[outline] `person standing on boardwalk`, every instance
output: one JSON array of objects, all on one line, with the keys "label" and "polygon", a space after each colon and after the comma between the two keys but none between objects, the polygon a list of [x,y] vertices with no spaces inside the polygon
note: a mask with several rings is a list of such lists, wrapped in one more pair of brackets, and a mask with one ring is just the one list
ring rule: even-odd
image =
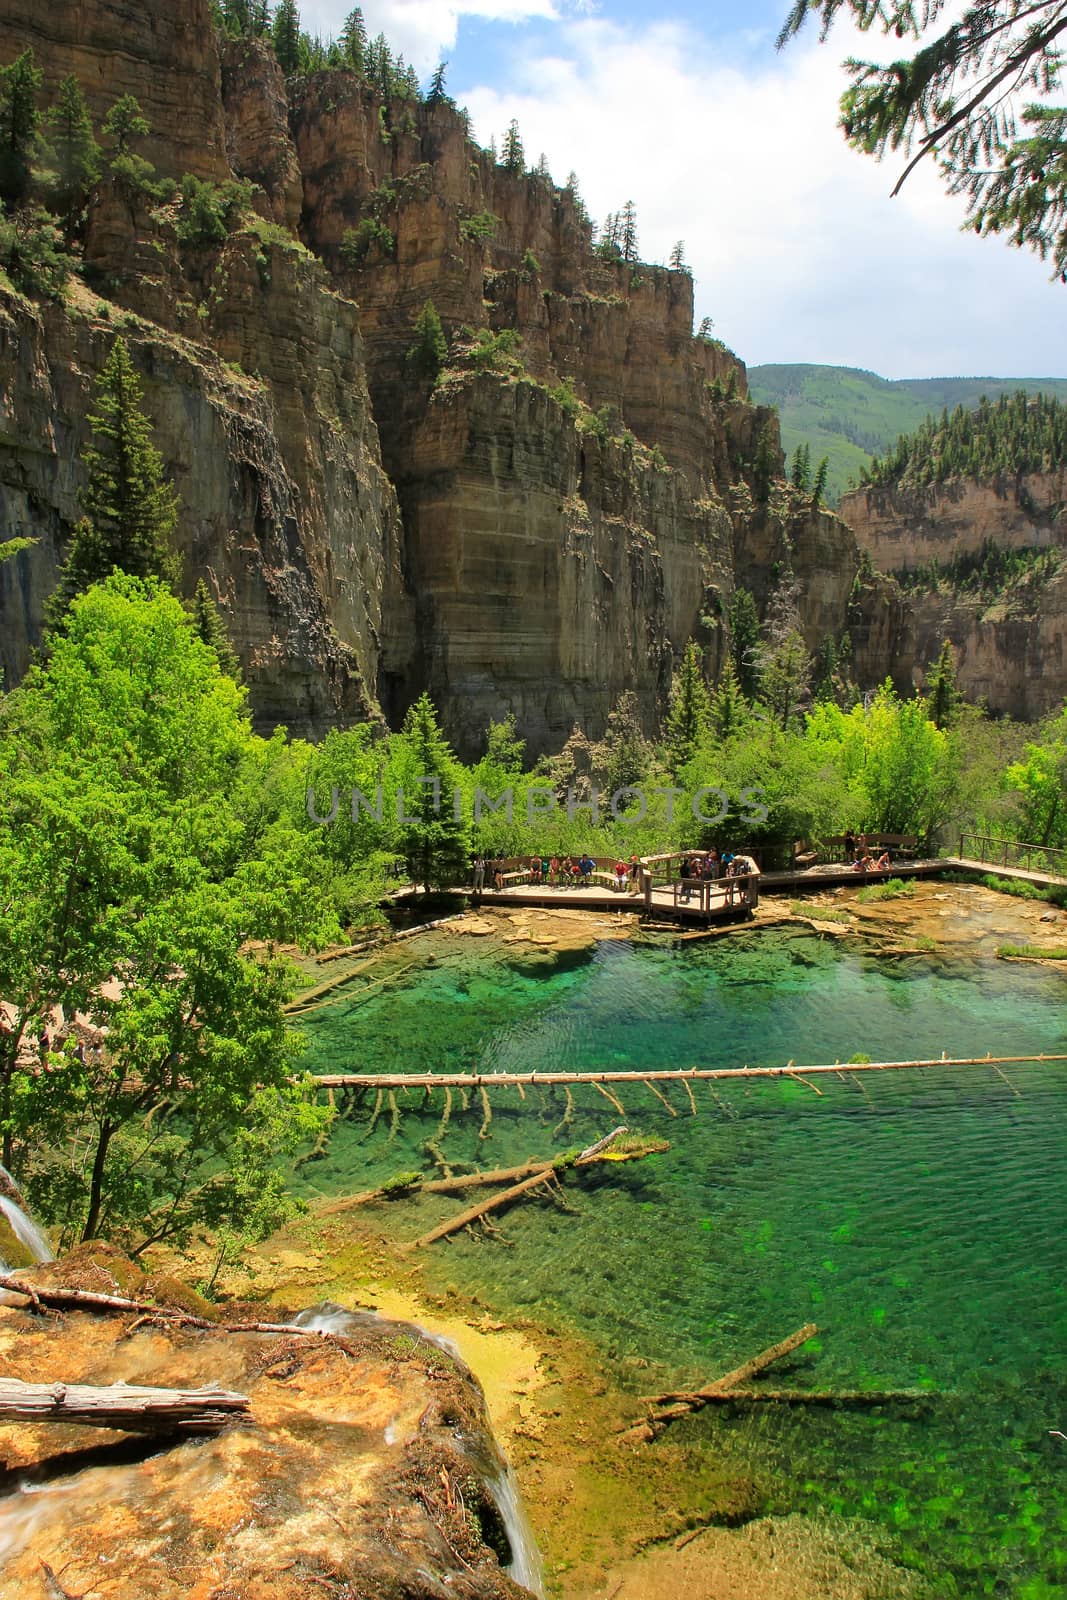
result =
[{"label": "person standing on boardwalk", "polygon": [[473,870],[473,890],[476,895],[484,891],[485,881],[486,863],[484,857],[479,856],[474,859]]}]

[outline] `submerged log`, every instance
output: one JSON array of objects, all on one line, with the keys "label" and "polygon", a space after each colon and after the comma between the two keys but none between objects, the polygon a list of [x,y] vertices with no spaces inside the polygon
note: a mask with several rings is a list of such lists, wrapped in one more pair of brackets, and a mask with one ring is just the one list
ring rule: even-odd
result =
[{"label": "submerged log", "polygon": [[857,1408],[907,1404],[930,1404],[933,1397],[930,1391],[914,1389],[900,1390],[840,1390],[750,1389],[736,1389],[711,1390],[701,1395],[704,1404],[751,1403],[773,1402],[778,1404]]},{"label": "submerged log", "polygon": [[63,1383],[35,1384],[6,1378],[0,1379],[0,1422],[58,1423],[107,1428],[140,1433],[217,1432],[238,1417],[247,1417],[250,1411],[248,1396],[216,1388],[188,1390],[132,1386],[118,1383],[105,1387]]},{"label": "submerged log", "polygon": [[549,1181],[555,1172],[550,1163],[547,1168],[532,1175],[476,1205],[448,1219],[417,1239],[405,1248],[412,1250],[422,1248],[454,1233],[494,1211],[507,1205],[532,1189]]},{"label": "submerged log", "polygon": [[627,1432],[647,1440],[654,1439],[671,1422],[698,1411],[732,1393],[735,1398],[750,1380],[778,1360],[790,1354],[817,1334],[817,1324],[807,1324],[774,1346],[769,1347],[699,1390],[685,1391],[670,1391],[643,1397],[645,1404],[658,1410],[650,1410],[647,1418]]}]

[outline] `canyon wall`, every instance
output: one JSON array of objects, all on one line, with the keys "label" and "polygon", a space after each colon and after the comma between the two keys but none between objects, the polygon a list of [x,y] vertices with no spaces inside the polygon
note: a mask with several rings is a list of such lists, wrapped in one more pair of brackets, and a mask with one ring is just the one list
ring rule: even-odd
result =
[{"label": "canyon wall", "polygon": [[[488,721],[513,711],[531,756],[558,748],[576,722],[597,739],[619,694],[634,692],[648,733],[658,726],[674,669],[690,636],[699,639],[710,679],[722,661],[728,600],[738,582],[752,588],[766,617],[801,627],[810,647],[847,634],[870,682],[910,672],[908,628],[881,580],[857,586],[859,547],[840,519],[808,509],[784,532],[753,495],[756,455],[782,470],[776,415],[748,402],[744,365],[718,341],[692,337],[693,289],[689,272],[602,257],[577,196],[540,175],[510,172],[469,140],[464,116],[449,103],[384,102],[356,75],[331,70],[285,81],[264,41],[216,39],[203,0],[179,0],[164,17],[128,16],[118,0],[86,0],[37,15],[17,0],[3,55],[32,44],[49,83],[73,70],[98,120],[118,91],[135,92],[154,131],[144,151],[166,175],[237,176],[254,184],[253,206],[224,241],[189,242],[175,205],[133,194],[106,176],[92,197],[84,240],[84,274],[58,303],[33,303],[0,284],[0,511],[6,527],[39,543],[0,572],[0,663],[10,684],[26,669],[79,505],[90,395],[117,331],[131,344],[165,464],[181,496],[179,541],[187,593],[203,575],[220,604],[261,727],[280,721],[313,738],[335,724],[380,715],[395,723],[423,687],[431,689],[462,755],[477,753]],[[415,322],[432,300],[450,345],[437,383],[411,360]]]},{"label": "canyon wall", "polygon": [[[967,698],[984,702],[993,713],[1034,721],[1067,698],[1067,538],[1067,472],[1062,471],[988,482],[960,479],[923,488],[871,487],[844,496],[839,510],[876,566],[907,580],[916,676],[920,683],[947,638],[956,649],[959,683]],[[966,578],[949,566],[958,557],[991,555],[995,562],[998,552],[1016,552],[1025,559],[1019,572],[996,584]]]}]

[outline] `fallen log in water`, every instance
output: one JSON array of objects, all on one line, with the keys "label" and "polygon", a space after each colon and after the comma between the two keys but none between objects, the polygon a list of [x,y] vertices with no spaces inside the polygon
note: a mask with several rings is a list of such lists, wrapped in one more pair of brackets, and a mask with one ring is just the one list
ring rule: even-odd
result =
[{"label": "fallen log in water", "polygon": [[35,1384],[6,1378],[0,1379],[0,1422],[58,1423],[107,1428],[140,1433],[215,1432],[250,1412],[249,1398],[245,1395],[216,1388],[188,1390],[132,1386],[118,1383],[105,1387],[63,1383]]},{"label": "fallen log in water", "polygon": [[711,1390],[701,1396],[704,1404],[750,1403],[774,1402],[779,1404],[855,1408],[908,1404],[930,1404],[933,1397],[930,1391],[917,1389],[856,1391],[848,1390],[738,1389]]},{"label": "fallen log in water", "polygon": [[306,1328],[294,1324],[251,1321],[245,1322],[221,1323],[174,1308],[120,1296],[75,1289],[42,1286],[21,1279],[9,1273],[0,1273],[0,1289],[19,1294],[30,1302],[28,1310],[81,1310],[88,1313],[137,1316],[139,1322],[163,1322],[221,1333],[244,1333],[331,1338],[332,1334],[318,1329]]},{"label": "fallen log in water", "polygon": [[726,1392],[742,1390],[748,1381],[778,1360],[796,1350],[819,1332],[816,1324],[807,1324],[774,1346],[769,1347],[738,1367],[728,1372],[701,1389],[692,1391],[670,1391],[643,1397],[645,1404],[652,1408],[645,1420],[626,1431],[632,1435],[649,1441],[655,1438],[671,1422],[700,1410]]},{"label": "fallen log in water", "polygon": [[[556,1177],[569,1166],[582,1168],[601,1163],[635,1160],[670,1147],[664,1141],[655,1139],[632,1141],[634,1147],[620,1147],[618,1141],[629,1132],[623,1125],[581,1152],[572,1162],[563,1157],[544,1163],[530,1163],[525,1167],[494,1174],[498,1181],[524,1174],[507,1188],[475,1206],[455,1215],[405,1247],[410,1250],[419,1249],[457,1232],[471,1223],[483,1219],[491,1212],[502,1208]],[[450,1179],[431,1183],[418,1188],[443,1192],[448,1189],[471,1186],[468,1179]]]}]

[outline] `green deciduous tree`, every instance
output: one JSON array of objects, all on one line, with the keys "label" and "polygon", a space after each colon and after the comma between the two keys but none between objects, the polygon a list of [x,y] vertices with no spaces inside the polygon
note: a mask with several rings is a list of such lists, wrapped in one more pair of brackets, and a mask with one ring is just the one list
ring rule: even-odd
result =
[{"label": "green deciduous tree", "polygon": [[63,221],[68,241],[74,236],[82,222],[89,193],[100,172],[101,151],[93,133],[92,122],[85,99],[73,74],[61,81],[55,102],[46,116],[46,157],[50,169],[49,178],[50,199]]},{"label": "green deciduous tree", "polygon": [[880,159],[901,147],[911,155],[892,193],[896,194],[916,164],[927,158],[938,164],[950,193],[965,195],[969,225],[979,234],[1004,234],[1013,245],[1030,247],[1052,260],[1055,275],[1067,280],[1067,110],[1047,103],[1062,83],[1062,42],[1067,30],[1067,9],[1062,0],[972,0],[957,10],[938,0],[919,5],[913,0],[796,0],[779,36],[780,48],[814,15],[821,21],[823,39],[841,15],[917,46],[913,54],[887,64],[849,60],[852,83],[841,99],[841,125],[851,145]]},{"label": "green deciduous tree", "polygon": [[88,416],[93,441],[82,456],[89,478],[80,500],[85,517],[77,527],[52,605],[52,619],[58,621],[75,595],[116,568],[137,577],[156,576],[172,584],[177,578],[178,564],[170,543],[177,519],[177,497],[164,475],[162,458],[152,442],[150,424],[142,408],[142,389],[124,339],[117,338],[96,386],[93,409]]},{"label": "green deciduous tree", "polygon": [[1008,787],[1020,794],[1022,807],[1018,834],[1023,840],[1057,847],[1067,845],[1067,707],[1048,726],[1040,740],[1026,745],[1021,759],[1007,767],[1006,780]]},{"label": "green deciduous tree", "polygon": [[704,679],[700,647],[691,639],[686,646],[682,660],[673,680],[664,731],[670,769],[675,774],[681,771],[707,732],[710,719],[710,699]]},{"label": "green deciduous tree", "polygon": [[[262,809],[281,746],[252,735],[240,686],[223,676],[179,601],[155,584],[117,575],[76,598],[49,655],[4,702],[0,730],[0,990],[13,1009],[12,1025],[0,1033],[0,1116],[5,1156],[45,1220],[61,1223],[67,1238],[123,1231],[131,1243],[186,1235],[198,1224],[250,1226],[250,1150],[238,1136],[275,1123],[280,1105],[306,1130],[319,1120],[291,1079],[295,1050],[280,1007],[292,987],[282,963],[250,948],[252,941],[329,938],[337,929],[322,888],[322,862],[305,834]],[[86,1024],[37,1043],[59,1004],[69,1024],[77,1011]],[[275,1185],[270,1144],[256,1158],[263,1193]]]},{"label": "green deciduous tree", "polygon": [[16,204],[26,197],[30,184],[32,164],[37,152],[38,132],[41,118],[38,106],[38,97],[43,78],[43,72],[35,66],[33,49],[26,49],[8,66],[0,68],[0,200],[7,204]]}]

